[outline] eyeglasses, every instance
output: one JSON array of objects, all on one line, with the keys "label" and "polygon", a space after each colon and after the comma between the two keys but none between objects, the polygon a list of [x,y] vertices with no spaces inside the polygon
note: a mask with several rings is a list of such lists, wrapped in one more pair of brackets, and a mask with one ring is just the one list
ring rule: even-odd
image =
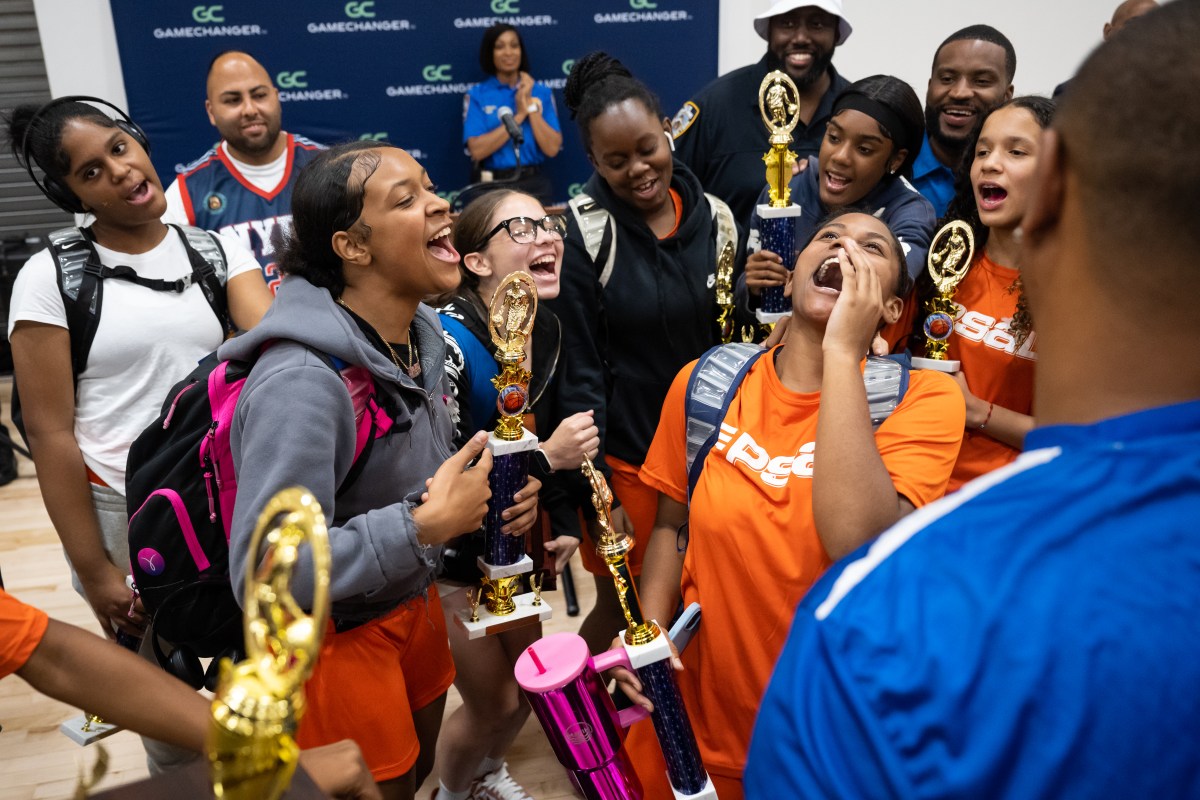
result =
[{"label": "eyeglasses", "polygon": [[516,217],[504,220],[499,223],[485,236],[484,243],[489,242],[501,229],[505,230],[513,241],[519,244],[528,244],[535,241],[537,233],[537,228],[541,228],[553,239],[563,240],[566,236],[567,224],[565,217],[561,215],[548,215],[539,220],[523,216]]}]

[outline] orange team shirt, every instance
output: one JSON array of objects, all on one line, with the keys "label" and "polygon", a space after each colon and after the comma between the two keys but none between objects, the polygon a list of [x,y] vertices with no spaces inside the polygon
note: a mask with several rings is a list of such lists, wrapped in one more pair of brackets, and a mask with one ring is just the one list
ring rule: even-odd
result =
[{"label": "orange team shirt", "polygon": [[[993,262],[984,251],[976,257],[969,271],[954,293],[956,321],[949,342],[947,359],[962,361],[961,369],[972,393],[983,400],[1025,415],[1032,414],[1033,373],[1036,362],[1036,332],[1032,331],[1019,349],[1009,327],[1017,306],[1018,292],[1013,288],[1020,271]],[[1003,466],[1016,458],[1020,451],[989,436],[985,432],[972,429],[966,431],[961,450],[947,491],[954,491],[974,478]],[[924,317],[924,311],[915,309],[910,297],[901,320],[880,332],[890,346],[903,345],[917,313]]]},{"label": "orange team shirt", "polygon": [[0,588],[0,677],[5,677],[22,668],[42,639],[48,626],[48,617],[45,612],[21,602]]},{"label": "orange team shirt", "polygon": [[[831,563],[815,529],[812,506],[812,475],[820,393],[795,393],[782,386],[774,364],[775,349],[761,357],[746,376],[725,417],[720,438],[707,457],[690,506],[690,540],[684,561],[681,585],[684,605],[699,601],[703,616],[696,636],[682,657],[686,671],[677,674],[705,764],[713,774],[740,779],[754,719],[774,664],[787,636],[798,601]],[[877,446],[898,493],[920,507],[943,495],[960,444],[965,412],[960,392],[949,376],[927,371],[913,371],[904,400],[875,433]],[[695,361],[679,372],[665,400],[662,416],[641,472],[644,482],[679,502],[686,502],[685,393]]]}]

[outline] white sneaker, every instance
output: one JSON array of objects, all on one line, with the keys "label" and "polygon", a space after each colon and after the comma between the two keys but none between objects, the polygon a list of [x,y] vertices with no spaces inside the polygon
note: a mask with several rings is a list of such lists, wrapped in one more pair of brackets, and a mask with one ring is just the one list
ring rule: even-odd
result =
[{"label": "white sneaker", "polygon": [[497,769],[480,777],[473,786],[470,796],[470,800],[534,800],[509,774],[506,762]]}]

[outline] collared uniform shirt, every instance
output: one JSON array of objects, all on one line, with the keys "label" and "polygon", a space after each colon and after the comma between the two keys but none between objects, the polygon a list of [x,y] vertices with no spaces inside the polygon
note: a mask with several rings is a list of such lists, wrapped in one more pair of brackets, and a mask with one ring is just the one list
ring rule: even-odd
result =
[{"label": "collared uniform shirt", "polygon": [[[464,98],[464,116],[463,145],[471,138],[485,134],[501,126],[499,109],[503,107],[510,109],[515,116],[518,112],[515,88],[502,83],[493,76],[473,87]],[[533,98],[540,101],[542,108],[542,115],[547,124],[556,131],[561,131],[552,90],[543,84],[535,81],[531,93]],[[521,125],[524,141],[520,148],[522,166],[530,166],[542,163],[547,159],[537,145],[530,120],[526,118]],[[510,142],[506,142],[500,149],[483,160],[482,167],[489,170],[512,169],[516,167],[516,158]]]},{"label": "collared uniform shirt", "polygon": [[913,164],[913,185],[933,206],[938,219],[944,218],[949,202],[953,199],[955,191],[953,170],[940,162],[932,151],[927,132],[923,140],[921,151]]}]

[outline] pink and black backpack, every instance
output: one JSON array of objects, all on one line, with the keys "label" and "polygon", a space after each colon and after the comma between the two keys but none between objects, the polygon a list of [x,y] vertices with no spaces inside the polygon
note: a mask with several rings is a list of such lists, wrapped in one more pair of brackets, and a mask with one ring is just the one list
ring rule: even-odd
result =
[{"label": "pink and black backpack", "polygon": [[[242,644],[242,615],[230,582],[228,545],[237,484],[230,444],[230,430],[236,407],[253,363],[218,360],[215,353],[203,359],[194,371],[173,387],[157,420],[140,434],[129,451],[126,480],[129,548],[133,580],[152,622],[150,633],[201,657],[215,656]],[[388,431],[391,421],[376,400],[374,380],[367,369],[318,353],[324,362],[339,373],[350,394],[356,419],[356,440],[353,466],[337,492],[345,491],[357,479],[373,441]]]}]

